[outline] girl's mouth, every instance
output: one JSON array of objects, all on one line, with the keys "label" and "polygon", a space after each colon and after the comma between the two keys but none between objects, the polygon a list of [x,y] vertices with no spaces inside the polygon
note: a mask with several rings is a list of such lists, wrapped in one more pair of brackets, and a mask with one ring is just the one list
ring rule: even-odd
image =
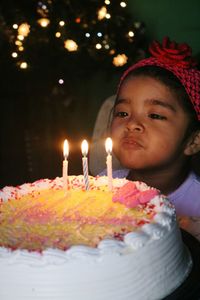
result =
[{"label": "girl's mouth", "polygon": [[136,149],[143,148],[142,144],[135,139],[136,138],[129,137],[125,137],[124,139],[123,137],[122,143],[122,147],[127,148]]}]

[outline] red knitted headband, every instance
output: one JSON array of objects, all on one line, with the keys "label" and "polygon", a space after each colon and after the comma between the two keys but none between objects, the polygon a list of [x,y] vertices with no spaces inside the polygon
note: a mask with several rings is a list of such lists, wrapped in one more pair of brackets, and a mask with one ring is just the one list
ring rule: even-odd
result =
[{"label": "red knitted headband", "polygon": [[198,120],[200,121],[200,71],[195,68],[195,62],[191,56],[192,52],[191,48],[186,44],[178,44],[173,41],[171,42],[167,36],[163,40],[162,45],[156,41],[155,41],[150,45],[149,50],[152,56],[148,58],[142,60],[133,65],[126,70],[122,76],[120,82],[119,87],[130,72],[141,67],[149,65],[159,66],[172,72],[179,80],[181,82],[190,98],[197,115]]}]

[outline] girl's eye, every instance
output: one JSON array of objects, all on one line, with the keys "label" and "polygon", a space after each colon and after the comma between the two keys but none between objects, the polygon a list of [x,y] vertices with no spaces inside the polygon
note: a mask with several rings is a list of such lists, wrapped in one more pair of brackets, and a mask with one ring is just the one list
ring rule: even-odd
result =
[{"label": "girl's eye", "polygon": [[164,120],[168,119],[165,117],[165,116],[154,113],[152,113],[148,115],[151,119]]},{"label": "girl's eye", "polygon": [[114,115],[116,117],[124,118],[128,116],[128,113],[123,111],[117,111],[119,112],[115,112]]}]

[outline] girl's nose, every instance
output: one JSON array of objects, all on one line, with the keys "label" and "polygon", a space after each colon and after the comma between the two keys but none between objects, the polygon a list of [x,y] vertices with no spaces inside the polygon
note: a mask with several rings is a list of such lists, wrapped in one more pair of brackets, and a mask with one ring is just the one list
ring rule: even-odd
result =
[{"label": "girl's nose", "polygon": [[142,132],[144,129],[144,128],[141,122],[139,122],[139,120],[134,119],[136,118],[129,118],[131,119],[127,120],[126,129],[129,131],[138,131]]}]

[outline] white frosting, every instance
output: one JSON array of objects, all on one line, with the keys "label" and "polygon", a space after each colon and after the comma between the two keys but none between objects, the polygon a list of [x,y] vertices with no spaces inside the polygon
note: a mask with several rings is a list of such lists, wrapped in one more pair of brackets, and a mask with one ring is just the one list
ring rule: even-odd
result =
[{"label": "white frosting", "polygon": [[125,235],[124,240],[124,242],[128,245],[129,245],[135,250],[140,249],[138,248],[144,247],[147,242],[149,242],[149,241],[151,237],[147,234],[145,232],[139,231],[140,232],[135,231],[137,232],[132,232]]},{"label": "white frosting", "polygon": [[[66,251],[55,249],[48,249],[40,253],[23,250],[12,251],[0,246],[0,300],[77,300],[83,299],[92,300],[153,300],[160,299],[169,294],[181,284],[189,273],[192,265],[190,255],[183,245],[179,230],[176,222],[175,211],[169,202],[157,196],[149,202],[155,205],[155,212],[154,223],[143,225],[138,231],[125,234],[124,241],[110,240],[104,240],[100,242],[97,248],[93,248],[81,245],[72,247]],[[5,201],[13,194],[22,195],[35,189],[44,189],[49,187],[58,188],[62,186],[62,178],[57,178],[53,180],[40,180],[32,184],[24,184],[18,188],[6,187],[0,192],[0,197]],[[96,180],[90,178],[97,185],[104,185],[108,183],[106,177],[102,177]],[[83,176],[69,177],[79,184],[83,183]],[[114,180],[114,186],[121,186],[127,181],[124,179]],[[146,184],[136,183],[143,191],[147,188]]]}]

